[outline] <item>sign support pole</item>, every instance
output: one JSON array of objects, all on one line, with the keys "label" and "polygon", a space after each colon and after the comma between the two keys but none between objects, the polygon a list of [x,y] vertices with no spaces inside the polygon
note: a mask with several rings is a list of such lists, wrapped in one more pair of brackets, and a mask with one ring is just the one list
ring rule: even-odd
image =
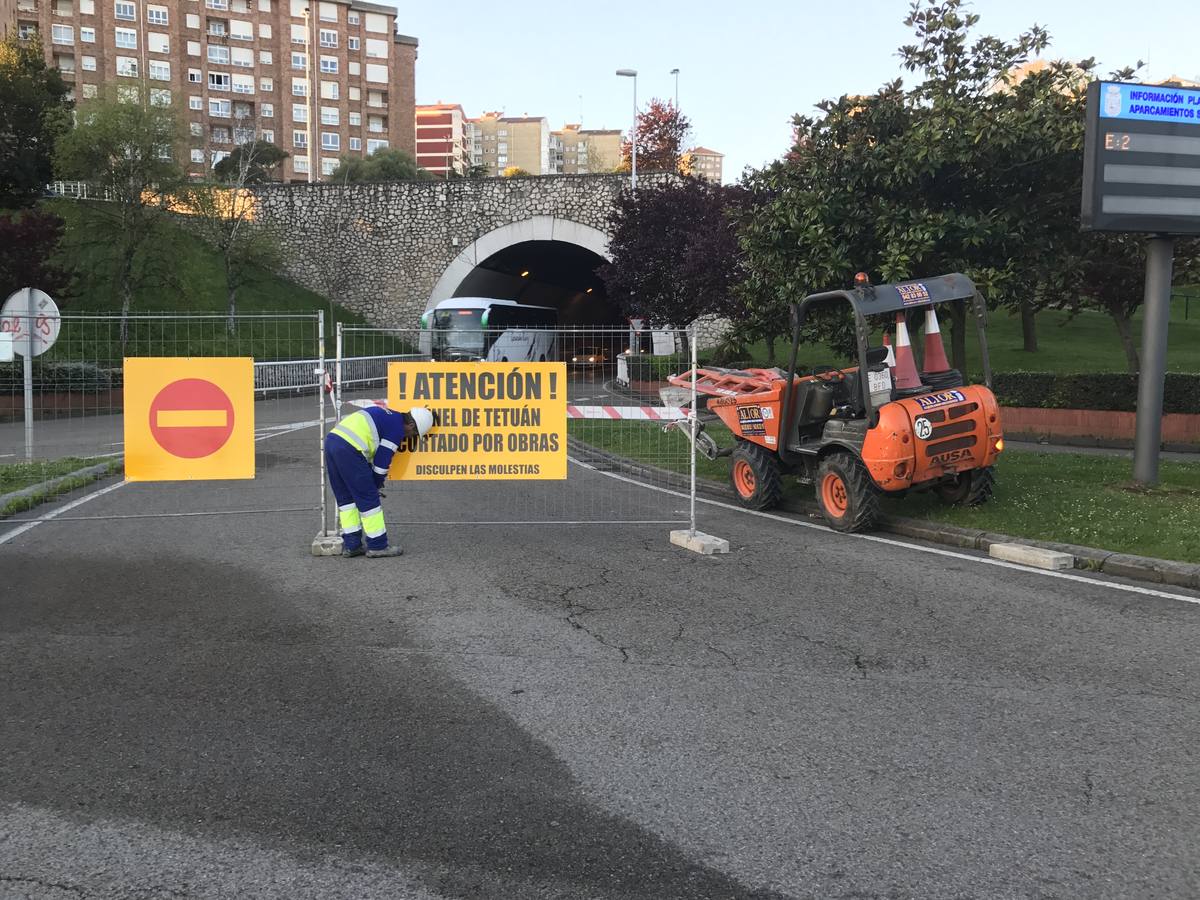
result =
[{"label": "sign support pole", "polygon": [[26,341],[23,357],[24,438],[25,442],[25,456],[27,461],[33,461],[33,390],[32,361],[34,354],[34,326],[35,322],[33,289],[27,288],[23,289],[25,304],[25,314],[24,325]]},{"label": "sign support pole", "polygon": [[1174,239],[1160,234],[1148,240],[1143,315],[1142,349],[1138,392],[1134,468],[1134,481],[1146,485],[1158,483],[1168,326],[1169,321]]}]

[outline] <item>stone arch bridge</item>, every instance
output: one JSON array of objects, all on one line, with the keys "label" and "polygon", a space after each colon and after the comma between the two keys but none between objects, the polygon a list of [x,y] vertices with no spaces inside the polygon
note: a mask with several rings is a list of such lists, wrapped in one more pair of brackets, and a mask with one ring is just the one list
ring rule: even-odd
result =
[{"label": "stone arch bridge", "polygon": [[608,259],[608,220],[618,194],[628,186],[627,176],[585,175],[365,184],[280,185],[257,188],[257,221],[277,237],[282,250],[285,275],[365,316],[373,325],[416,326],[424,309],[452,296],[489,296],[558,307],[563,324],[610,324],[619,320],[594,269]]}]

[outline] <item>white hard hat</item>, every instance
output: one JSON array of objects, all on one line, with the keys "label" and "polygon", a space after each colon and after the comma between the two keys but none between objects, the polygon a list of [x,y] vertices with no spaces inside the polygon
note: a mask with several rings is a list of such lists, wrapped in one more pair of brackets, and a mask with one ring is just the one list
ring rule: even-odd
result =
[{"label": "white hard hat", "polygon": [[435,423],[433,413],[425,407],[414,407],[408,411],[409,416],[412,418],[417,427],[419,436],[423,436],[428,433]]}]

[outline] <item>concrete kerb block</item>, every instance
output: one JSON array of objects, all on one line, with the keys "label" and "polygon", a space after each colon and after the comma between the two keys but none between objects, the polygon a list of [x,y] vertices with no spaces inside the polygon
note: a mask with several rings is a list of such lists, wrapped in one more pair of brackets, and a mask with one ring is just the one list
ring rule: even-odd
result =
[{"label": "concrete kerb block", "polygon": [[989,555],[994,558],[1023,565],[1049,570],[1059,570],[1072,569],[1074,565],[1074,557],[1069,554],[1018,543],[992,543],[988,549]]},{"label": "concrete kerb block", "polygon": [[703,555],[724,554],[729,552],[730,546],[728,541],[699,531],[693,532],[687,529],[671,530],[670,539],[672,544]]},{"label": "concrete kerb block", "polygon": [[341,535],[331,534],[319,534],[314,537],[311,547],[311,552],[313,556],[340,556],[343,548],[343,543]]}]

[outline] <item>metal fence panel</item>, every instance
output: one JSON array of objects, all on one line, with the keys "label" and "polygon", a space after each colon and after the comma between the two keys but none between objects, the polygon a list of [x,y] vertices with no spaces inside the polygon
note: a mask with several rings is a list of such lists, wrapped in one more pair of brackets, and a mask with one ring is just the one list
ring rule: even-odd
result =
[{"label": "metal fence panel", "polygon": [[506,340],[502,334],[463,333],[450,329],[381,328],[338,325],[334,395],[339,417],[350,413],[356,403],[387,399],[386,371],[388,361],[428,360],[514,362],[563,361],[567,364],[568,474],[566,481],[468,479],[460,481],[390,481],[385,507],[390,521],[404,524],[647,524],[689,526],[694,516],[690,495],[694,476],[693,451],[687,436],[690,412],[687,402],[665,403],[660,393],[668,375],[688,370],[692,348],[686,330],[666,329],[636,335],[627,328],[519,328],[529,340]]}]

